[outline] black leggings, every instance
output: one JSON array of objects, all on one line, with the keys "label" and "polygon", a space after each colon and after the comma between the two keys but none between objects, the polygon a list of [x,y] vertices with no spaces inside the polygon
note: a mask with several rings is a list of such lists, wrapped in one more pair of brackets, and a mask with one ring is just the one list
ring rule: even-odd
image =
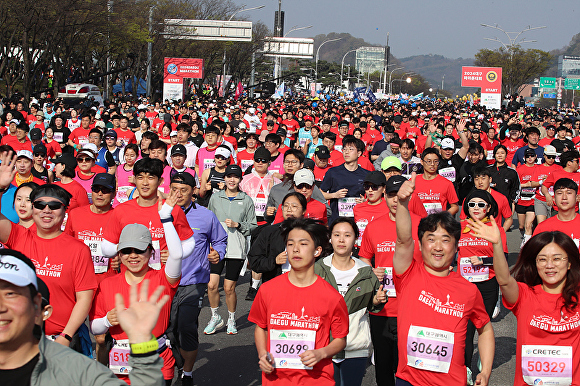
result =
[{"label": "black leggings", "polygon": [[371,337],[374,349],[375,371],[375,375],[377,386],[395,386],[395,374],[397,369],[398,361],[397,330],[397,319],[392,317],[369,315],[371,333]]},{"label": "black leggings", "polygon": [[[495,276],[491,279],[486,281],[474,283],[478,288],[482,296],[486,311],[490,319],[498,299],[499,293],[499,286]],[[474,337],[476,330],[474,324],[470,321],[468,321],[466,336],[465,353],[465,365],[470,368],[472,368],[472,360],[474,348]]]}]

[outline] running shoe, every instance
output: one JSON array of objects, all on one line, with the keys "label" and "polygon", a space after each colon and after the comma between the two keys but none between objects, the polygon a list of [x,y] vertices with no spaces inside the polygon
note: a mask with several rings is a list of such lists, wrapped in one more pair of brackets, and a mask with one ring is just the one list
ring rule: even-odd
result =
[{"label": "running shoe", "polygon": [[205,328],[204,330],[204,334],[208,335],[213,334],[215,333],[217,329],[223,327],[224,323],[222,318],[221,316],[216,314],[216,315],[211,318],[208,324]]},{"label": "running shoe", "polygon": [[250,286],[248,290],[247,294],[245,298],[246,301],[252,301],[254,300],[257,293],[257,289],[254,288]]},{"label": "running shoe", "polygon": [[494,308],[493,314],[492,315],[492,319],[494,319],[498,317],[501,311],[501,302],[502,304],[501,293],[498,297],[498,299]]},{"label": "running shoe", "polygon": [[194,385],[193,381],[193,377],[191,376],[183,376],[181,379],[181,386],[192,386]]},{"label": "running shoe", "polygon": [[238,333],[236,325],[235,320],[231,319],[229,319],[227,323],[227,334],[229,335],[233,335]]},{"label": "running shoe", "polygon": [[466,368],[467,372],[467,385],[471,386],[474,385],[473,379],[472,376],[472,372],[470,368],[468,367]]}]

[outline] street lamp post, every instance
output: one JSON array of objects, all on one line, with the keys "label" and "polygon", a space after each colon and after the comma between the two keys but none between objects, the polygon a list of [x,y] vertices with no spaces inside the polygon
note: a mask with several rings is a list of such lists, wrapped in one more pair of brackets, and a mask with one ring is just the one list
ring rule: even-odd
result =
[{"label": "street lamp post", "polygon": [[392,92],[392,76],[393,72],[404,68],[405,67],[398,67],[390,71],[389,78],[389,94],[393,93]]},{"label": "street lamp post", "polygon": [[326,40],[319,46],[316,53],[315,66],[315,90],[317,86],[318,72],[318,68],[319,52],[321,47],[325,44],[330,42],[337,41],[343,39],[340,37],[338,38],[337,38]]},{"label": "street lamp post", "polygon": [[[226,47],[224,44],[223,61],[223,68],[222,83],[223,95],[225,98],[226,94],[226,84],[225,80],[226,70]],[[229,21],[230,21],[234,18],[236,14],[247,11],[260,9],[265,7],[265,5],[261,5],[259,6],[248,8],[244,8],[245,6],[242,7],[233,13],[228,20]]]},{"label": "street lamp post", "polygon": [[[402,87],[403,77],[404,79],[405,75],[412,75],[416,73],[412,72],[407,72],[405,73],[404,73],[400,80],[401,81],[400,86],[400,92],[398,93],[401,93]],[[411,78],[409,77],[407,77],[406,81],[407,83],[411,83]]]},{"label": "street lamp post", "polygon": [[[275,75],[274,78],[277,79],[280,77],[281,69],[281,59],[283,59],[279,56],[275,56],[275,72],[274,70]],[[312,28],[313,27],[312,25],[308,26],[300,27],[296,25],[296,26],[292,27],[288,32],[284,34],[285,38],[289,33],[300,30]]]},{"label": "street lamp post", "polygon": [[343,86],[343,72],[344,62],[345,58],[349,53],[357,51],[357,49],[352,49],[354,50],[347,51],[343,56],[341,63],[341,79],[340,83],[342,89]]}]

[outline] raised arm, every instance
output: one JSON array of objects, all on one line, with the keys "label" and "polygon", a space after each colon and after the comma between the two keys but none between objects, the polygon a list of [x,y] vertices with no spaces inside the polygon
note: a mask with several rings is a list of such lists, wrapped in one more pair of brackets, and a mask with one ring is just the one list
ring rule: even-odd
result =
[{"label": "raised arm", "polygon": [[458,125],[457,124],[456,130],[459,136],[462,146],[459,150],[457,154],[463,159],[465,159],[467,155],[469,148],[469,142],[467,136],[465,132],[466,121],[465,119],[461,119]]},{"label": "raised arm", "polygon": [[[11,151],[0,154],[0,203],[1,201],[1,197],[12,182],[16,174],[15,164],[16,158],[15,154]],[[7,242],[11,232],[12,226],[12,222],[0,212],[0,242],[5,243]]]},{"label": "raised arm", "polygon": [[398,192],[398,202],[396,216],[396,231],[397,235],[396,242],[395,251],[393,259],[393,266],[396,274],[403,274],[410,266],[413,259],[414,245],[414,241],[412,237],[412,224],[408,205],[415,188],[416,173],[413,172],[410,180],[403,183]]}]

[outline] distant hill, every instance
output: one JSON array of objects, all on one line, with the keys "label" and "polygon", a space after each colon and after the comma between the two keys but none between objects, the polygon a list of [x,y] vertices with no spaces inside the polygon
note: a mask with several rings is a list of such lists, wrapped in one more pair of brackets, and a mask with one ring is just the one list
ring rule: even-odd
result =
[{"label": "distant hill", "polygon": [[557,76],[558,60],[558,55],[563,55],[580,56],[580,33],[573,36],[573,37],[568,45],[560,49],[557,49],[550,51],[550,54],[554,56],[551,67],[546,71],[546,76],[553,77]]}]

